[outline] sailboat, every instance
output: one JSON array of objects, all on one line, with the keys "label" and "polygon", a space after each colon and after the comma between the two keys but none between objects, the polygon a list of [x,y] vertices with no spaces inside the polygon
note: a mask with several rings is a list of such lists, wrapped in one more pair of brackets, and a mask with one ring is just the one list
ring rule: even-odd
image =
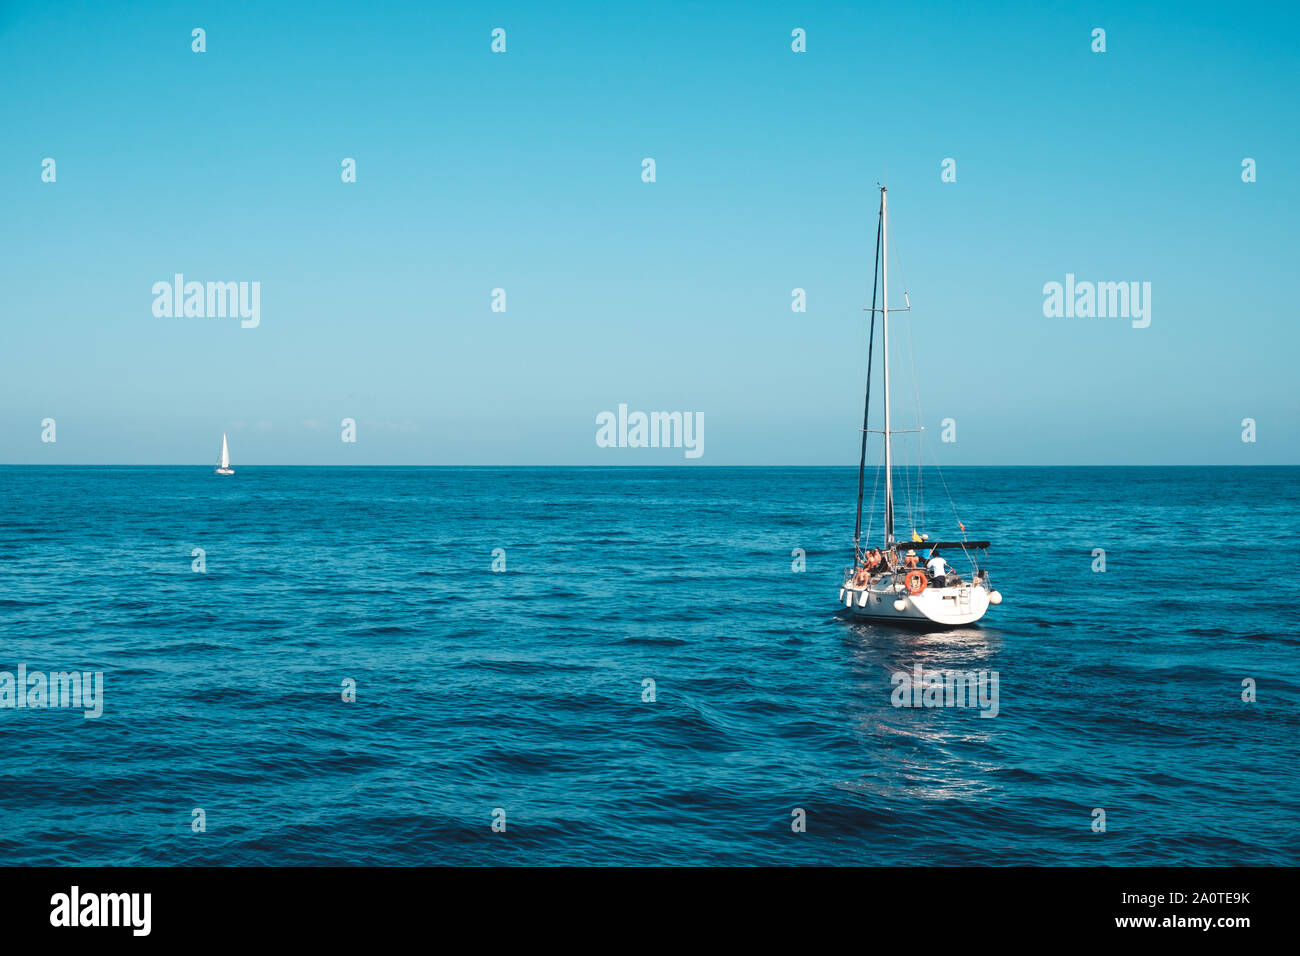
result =
[{"label": "sailboat", "polygon": [[230,467],[230,459],[226,434],[223,433],[221,452],[220,458],[214,473],[220,475],[232,475],[236,472]]},{"label": "sailboat", "polygon": [[[887,189],[881,187],[869,341],[867,384],[863,418],[854,547],[854,567],[845,568],[839,598],[850,617],[898,625],[945,627],[968,625],[982,619],[990,605],[1000,605],[1003,596],[991,587],[985,562],[989,541],[966,540],[965,526],[958,520],[960,539],[934,541],[913,523],[910,534],[900,540],[896,530],[893,436],[901,431],[891,425],[888,271]],[[867,447],[870,434],[881,434],[884,481],[883,540],[879,548],[864,548],[862,526]],[[876,315],[881,319],[883,355],[883,429],[870,430],[872,358]],[[971,569],[966,577],[948,562],[964,554]],[[877,278],[882,292],[879,309],[875,297]],[[906,308],[898,311],[910,311],[910,301],[905,293]],[[918,459],[918,498],[920,482]]]}]

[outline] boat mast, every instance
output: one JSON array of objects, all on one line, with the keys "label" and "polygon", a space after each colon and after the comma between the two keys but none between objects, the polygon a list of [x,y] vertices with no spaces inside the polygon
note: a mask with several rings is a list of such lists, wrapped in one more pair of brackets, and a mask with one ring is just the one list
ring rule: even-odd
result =
[{"label": "boat mast", "polygon": [[861,443],[854,543],[855,560],[859,560],[862,554],[861,547],[862,509],[865,486],[865,472],[866,456],[869,434],[869,418],[874,347],[874,332],[879,274],[880,246],[882,231],[882,224],[878,213],[876,249],[873,261],[873,280],[869,329],[868,356],[863,420],[861,434]]},{"label": "boat mast", "polygon": [[894,545],[894,512],[893,501],[889,369],[888,283],[887,276],[887,218],[886,187],[881,186],[881,212],[882,316],[884,392],[884,423],[885,499],[884,526],[885,545],[887,549]]}]

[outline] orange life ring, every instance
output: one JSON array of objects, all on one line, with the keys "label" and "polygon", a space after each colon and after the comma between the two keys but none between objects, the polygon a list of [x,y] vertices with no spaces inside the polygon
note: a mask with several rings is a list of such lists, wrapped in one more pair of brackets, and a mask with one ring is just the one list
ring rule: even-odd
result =
[{"label": "orange life ring", "polygon": [[908,593],[915,596],[921,594],[927,588],[927,582],[925,573],[918,569],[913,569],[906,574],[904,581]]}]

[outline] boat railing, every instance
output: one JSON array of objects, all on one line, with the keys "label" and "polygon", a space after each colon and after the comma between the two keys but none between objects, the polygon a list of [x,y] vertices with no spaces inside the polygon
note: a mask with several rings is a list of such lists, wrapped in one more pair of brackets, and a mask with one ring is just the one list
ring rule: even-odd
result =
[{"label": "boat railing", "polygon": [[[934,578],[923,565],[916,568],[901,567],[883,571],[873,570],[868,577],[869,583],[878,583],[881,577],[891,577],[895,586],[903,586],[907,574],[914,569],[926,574],[927,582],[932,583]],[[952,570],[945,576],[947,587],[956,584],[968,585],[979,584],[988,587],[988,573],[986,569],[977,569],[972,575],[964,575]],[[846,566],[843,570],[843,587],[850,587],[856,574],[856,568]]]}]

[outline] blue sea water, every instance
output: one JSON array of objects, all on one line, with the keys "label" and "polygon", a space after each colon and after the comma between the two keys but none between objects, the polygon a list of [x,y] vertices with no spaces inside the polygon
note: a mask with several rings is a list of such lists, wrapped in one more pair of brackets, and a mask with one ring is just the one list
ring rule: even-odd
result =
[{"label": "blue sea water", "polygon": [[[0,860],[8,864],[1297,864],[1300,672],[1292,585],[1300,543],[1296,468],[953,468],[944,475],[971,538],[992,538],[992,582],[1006,597],[978,626],[935,634],[850,623],[837,614],[837,593],[851,538],[857,472],[851,468],[242,468],[230,479],[205,468],[0,467],[0,671],[103,671],[104,714],[93,720],[72,709],[0,709]],[[891,674],[923,668],[998,671],[1000,712],[893,707]],[[926,527],[935,537],[954,534],[954,520],[940,492]],[[806,833],[791,829],[795,807],[806,812]],[[1244,679],[1256,681],[1258,700],[1242,701]],[[1106,832],[1093,832],[1094,807],[1105,810]],[[205,550],[206,572],[192,570],[195,548]],[[506,832],[492,831],[495,809],[505,810]],[[342,700],[346,679],[356,681],[356,702]],[[1105,572],[1094,571],[1094,548],[1105,549]]]}]

